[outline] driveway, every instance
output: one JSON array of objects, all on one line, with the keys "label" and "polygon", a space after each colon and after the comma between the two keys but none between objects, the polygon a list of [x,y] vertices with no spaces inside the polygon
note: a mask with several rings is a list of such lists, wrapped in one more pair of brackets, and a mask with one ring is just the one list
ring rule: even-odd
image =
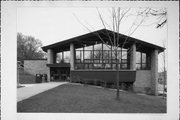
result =
[{"label": "driveway", "polygon": [[66,84],[69,82],[49,82],[47,83],[30,84],[22,84],[20,85],[25,87],[23,87],[17,88],[17,102],[21,101],[28,98],[43,92],[56,87],[64,84]]}]

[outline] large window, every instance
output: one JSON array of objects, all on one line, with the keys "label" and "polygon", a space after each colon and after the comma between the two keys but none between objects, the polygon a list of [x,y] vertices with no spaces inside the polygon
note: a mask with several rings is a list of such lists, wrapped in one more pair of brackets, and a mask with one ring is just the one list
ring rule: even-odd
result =
[{"label": "large window", "polygon": [[[123,49],[118,50],[118,57],[112,49],[110,50],[103,48],[103,45],[99,45],[102,46],[102,47],[96,48],[95,47],[95,46],[90,49],[80,49],[76,50],[76,59],[75,63],[76,69],[116,69],[117,67],[117,63],[118,61],[118,65],[119,69],[127,69],[127,50]],[[115,58],[117,57],[118,59]]]}]

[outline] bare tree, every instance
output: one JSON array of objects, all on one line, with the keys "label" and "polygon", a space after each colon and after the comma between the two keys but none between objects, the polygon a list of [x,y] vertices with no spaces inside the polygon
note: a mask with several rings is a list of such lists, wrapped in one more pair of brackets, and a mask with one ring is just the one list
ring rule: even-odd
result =
[{"label": "bare tree", "polygon": [[[163,97],[165,97],[165,93],[167,89],[166,87],[167,81],[167,74],[166,63],[167,57],[166,53],[167,55],[166,51],[166,49],[164,52],[160,54],[160,58],[162,61],[162,66],[161,64],[160,70],[163,76],[163,82],[162,80],[163,86]],[[164,40],[163,43],[163,47],[166,48],[166,44]]]},{"label": "bare tree", "polygon": [[138,13],[141,14],[141,13],[145,13],[147,18],[152,18],[153,17],[156,19],[152,22],[147,24],[141,25],[144,26],[149,26],[155,24],[156,26],[156,28],[160,28],[164,27],[164,26],[167,22],[167,12],[166,8],[146,8],[148,9],[141,8]]},{"label": "bare tree", "polygon": [[[112,50],[115,57],[116,57],[116,61],[117,79],[117,91],[116,98],[119,99],[119,82],[120,84],[119,77],[119,69],[118,65],[119,61],[118,57],[120,53],[118,51],[121,49],[119,48],[123,48],[128,41],[128,38],[137,30],[139,26],[141,26],[145,19],[146,18],[151,15],[155,15],[161,14],[149,8],[145,8],[141,9],[134,14],[130,13],[132,12],[130,8],[126,9],[119,8],[121,7],[115,8],[114,7],[110,10],[111,24],[108,24],[103,17],[101,12],[100,12],[98,8],[97,7],[97,11],[99,18],[99,19],[103,27],[105,28],[106,32],[107,33],[105,33],[108,38],[108,42],[107,42],[102,38],[98,32],[93,32],[102,42],[103,44],[107,46],[107,48],[112,49],[109,47],[109,43],[111,45],[113,50]],[[135,19],[132,24],[130,28],[129,29],[127,36],[125,39],[125,41],[120,46],[119,41],[119,40],[121,36],[119,33],[120,33],[120,30],[122,22],[127,18],[130,16],[135,16]],[[90,32],[92,32],[91,28],[92,29],[94,29],[90,24],[91,29],[86,25],[85,25],[75,16],[79,23],[83,26]],[[113,31],[113,36],[111,35],[110,34],[107,29],[109,29]],[[132,51],[130,47],[128,50],[130,52]],[[162,25],[166,22],[164,22],[160,24]],[[162,14],[164,15],[163,12]],[[121,60],[120,62],[122,62]]]}]

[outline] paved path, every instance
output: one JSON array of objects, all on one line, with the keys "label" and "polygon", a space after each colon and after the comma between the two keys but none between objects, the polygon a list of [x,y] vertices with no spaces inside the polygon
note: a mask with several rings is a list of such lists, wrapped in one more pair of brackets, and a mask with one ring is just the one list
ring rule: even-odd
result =
[{"label": "paved path", "polygon": [[35,95],[43,92],[56,87],[60,85],[68,83],[69,82],[48,82],[50,83],[46,83],[30,84],[21,84],[21,86],[26,86],[24,87],[18,88],[17,91],[17,100],[18,102],[28,98]]}]

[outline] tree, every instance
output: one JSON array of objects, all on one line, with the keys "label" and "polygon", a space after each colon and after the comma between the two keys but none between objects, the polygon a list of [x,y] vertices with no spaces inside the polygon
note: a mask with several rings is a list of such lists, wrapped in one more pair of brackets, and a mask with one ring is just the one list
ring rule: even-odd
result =
[{"label": "tree", "polygon": [[[167,93],[165,93],[167,90],[166,86],[167,82],[167,69],[166,68],[167,64],[166,66],[167,62],[166,64],[167,56],[166,49],[164,52],[160,54],[160,59],[162,60],[162,64],[160,68],[161,73],[162,72],[164,82],[163,80],[163,97],[165,97],[165,94]],[[166,42],[164,39],[163,44],[164,49],[166,46]]]},{"label": "tree", "polygon": [[44,58],[45,53],[43,52],[41,48],[42,46],[42,42],[40,40],[33,38],[35,37],[30,36],[26,36],[21,33],[17,33],[17,59],[18,61],[22,61],[23,63],[23,60],[28,59],[40,59]]},{"label": "tree", "polygon": [[141,8],[138,13],[140,14],[144,13],[147,15],[145,16],[150,18],[154,17],[155,19],[152,23],[144,25],[144,26],[148,26],[154,24],[156,24],[156,28],[162,28],[167,22],[167,12],[166,8],[158,8],[160,9],[156,8],[157,9],[153,8],[146,8],[148,9]]},{"label": "tree", "polygon": [[[105,41],[96,31],[95,35],[99,37],[99,38],[103,43],[103,44],[107,46],[107,48],[111,49],[110,47],[111,45],[112,47],[112,50],[114,55],[116,59],[116,63],[117,77],[117,91],[116,98],[119,99],[119,82],[120,84],[119,77],[119,66],[118,68],[119,58],[118,60],[119,52],[117,52],[121,49],[119,48],[123,48],[125,44],[128,40],[129,36],[131,36],[142,23],[144,20],[143,12],[140,14],[135,16],[137,16],[136,20],[137,19],[140,17],[141,17],[141,20],[137,22],[138,21],[134,21],[132,25],[129,30],[127,37],[126,36],[125,41],[120,47],[119,42],[119,40],[121,36],[120,37],[119,31],[120,33],[120,28],[122,21],[126,19],[130,14],[128,14],[131,9],[121,9],[120,7],[116,8],[113,7],[110,11],[110,16],[112,21],[111,25],[106,22],[103,18],[103,17],[98,8],[97,9],[98,14],[100,21],[101,22],[103,27],[104,27],[106,31],[106,36],[107,34],[109,42],[105,42]],[[77,20],[90,32],[92,32],[86,25],[82,24],[80,20],[78,18]],[[113,31],[114,31],[112,36],[110,36],[110,34],[107,30],[107,28]],[[76,15],[75,17],[77,18]],[[137,24],[136,26],[134,25]],[[130,49],[129,51],[131,51]],[[110,43],[110,46],[109,45]]]},{"label": "tree", "polygon": [[[108,38],[108,41],[103,39],[98,32],[93,33],[103,42],[104,46],[105,45],[110,49],[109,45],[112,46],[113,53],[116,59],[117,80],[117,91],[116,98],[119,99],[119,66],[118,68],[119,58],[118,60],[119,53],[118,51],[125,46],[125,45],[128,41],[128,39],[138,28],[140,26],[145,22],[145,19],[151,16],[159,16],[159,18],[158,23],[156,20],[157,25],[157,29],[158,28],[164,25],[167,21],[167,19],[165,19],[163,22],[163,18],[166,18],[166,13],[167,13],[166,11],[162,11],[156,10],[149,8],[138,8],[140,9],[136,12],[130,11],[132,10],[130,8],[126,9],[119,8],[121,7],[115,8],[114,7],[110,10],[110,14],[111,24],[108,24],[106,20],[103,17],[98,8],[97,9],[99,19],[103,27],[105,28],[106,32],[107,33],[105,33]],[[120,45],[119,42],[120,36],[121,38],[120,32],[121,24],[130,16],[135,16],[135,18],[130,28],[129,29],[127,36],[125,39],[124,43]],[[89,25],[91,28],[91,29],[86,25],[85,25],[75,16],[80,24],[84,26],[89,32],[92,32],[93,27]],[[113,35],[109,35],[111,34],[106,30],[109,29],[113,31]],[[129,48],[127,54],[132,51],[131,48]],[[153,24],[155,24],[154,22]],[[122,62],[121,60],[120,62]]]}]

